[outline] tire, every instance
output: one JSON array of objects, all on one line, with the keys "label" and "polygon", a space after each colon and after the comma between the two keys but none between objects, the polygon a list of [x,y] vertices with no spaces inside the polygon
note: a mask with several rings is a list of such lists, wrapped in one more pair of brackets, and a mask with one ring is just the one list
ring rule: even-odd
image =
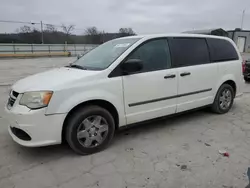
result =
[{"label": "tire", "polygon": [[[79,108],[69,119],[66,125],[66,139],[70,147],[77,153],[82,155],[86,154],[90,154],[98,152],[106,148],[110,143],[113,137],[115,129],[115,125],[113,116],[105,109],[98,106],[91,105],[85,107]],[[94,121],[99,118],[96,117],[102,118],[99,125],[106,128],[102,130],[108,129],[107,132],[100,133],[96,130],[92,131],[92,129],[98,129],[94,125]],[[98,143],[97,140],[92,139],[101,135],[104,135],[101,143]],[[80,139],[81,135],[80,132],[84,133],[84,137]],[[86,146],[90,143],[95,146]],[[93,123],[91,119],[91,118],[93,118]],[[99,131],[102,129],[99,127]]]},{"label": "tire", "polygon": [[244,79],[246,82],[250,82],[250,78],[246,77],[244,77]]},{"label": "tire", "polygon": [[[213,112],[217,113],[218,114],[223,114],[228,112],[231,108],[233,104],[235,95],[233,88],[228,84],[223,84],[218,90],[215,98],[211,108]],[[230,104],[225,106],[225,108],[224,108],[221,106],[220,97],[222,97],[224,91],[229,91],[231,96],[231,98],[226,100],[231,103]]]}]

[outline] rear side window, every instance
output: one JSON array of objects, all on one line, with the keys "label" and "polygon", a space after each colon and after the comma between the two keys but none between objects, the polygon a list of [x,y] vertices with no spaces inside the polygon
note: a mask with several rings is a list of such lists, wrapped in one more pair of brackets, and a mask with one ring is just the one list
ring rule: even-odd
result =
[{"label": "rear side window", "polygon": [[203,64],[210,63],[209,53],[208,48],[206,41],[206,39],[202,38],[173,38],[169,39],[169,40],[172,58],[173,63],[174,67],[180,67],[198,65]]},{"label": "rear side window", "polygon": [[207,38],[207,42],[209,47],[211,57],[211,61],[214,62],[228,61],[233,60],[238,60],[239,58],[237,53],[234,47],[229,41],[221,39]]}]

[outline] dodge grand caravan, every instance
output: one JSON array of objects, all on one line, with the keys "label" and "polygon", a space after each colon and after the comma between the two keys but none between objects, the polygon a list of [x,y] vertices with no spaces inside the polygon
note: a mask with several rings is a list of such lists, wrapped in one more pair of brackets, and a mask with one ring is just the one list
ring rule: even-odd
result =
[{"label": "dodge grand caravan", "polygon": [[242,73],[242,59],[234,43],[228,38],[203,35],[177,34],[175,35],[158,35],[126,37],[113,40],[103,44],[88,53],[68,66],[54,69],[25,78],[19,81],[12,86],[5,110],[10,123],[9,128],[9,133],[16,142],[24,146],[33,147],[58,144],[65,140],[75,152],[82,154],[94,153],[103,149],[109,144],[116,130],[122,126],[181,112],[209,105],[213,111],[220,114],[228,112],[232,106],[235,97],[241,94],[243,80]]}]

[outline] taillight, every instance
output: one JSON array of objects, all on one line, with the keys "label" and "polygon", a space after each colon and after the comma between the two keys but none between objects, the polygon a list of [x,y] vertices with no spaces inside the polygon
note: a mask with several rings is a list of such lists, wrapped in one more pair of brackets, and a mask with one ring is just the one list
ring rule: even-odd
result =
[{"label": "taillight", "polygon": [[242,71],[244,74],[246,67],[246,62],[247,61],[243,60],[242,65]]}]

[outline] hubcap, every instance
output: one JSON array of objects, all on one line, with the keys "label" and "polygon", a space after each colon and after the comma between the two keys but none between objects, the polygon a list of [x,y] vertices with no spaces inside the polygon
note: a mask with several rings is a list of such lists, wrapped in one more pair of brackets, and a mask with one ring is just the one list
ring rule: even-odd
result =
[{"label": "hubcap", "polygon": [[79,126],[77,132],[77,138],[80,144],[87,148],[90,148],[95,147],[101,144],[105,139],[108,133],[108,124],[105,118],[101,116],[95,115],[94,116],[90,116],[84,119]]},{"label": "hubcap", "polygon": [[226,110],[230,107],[232,99],[232,94],[230,90],[228,89],[224,89],[226,90],[223,90],[221,94],[219,99],[220,107],[221,109]]}]

